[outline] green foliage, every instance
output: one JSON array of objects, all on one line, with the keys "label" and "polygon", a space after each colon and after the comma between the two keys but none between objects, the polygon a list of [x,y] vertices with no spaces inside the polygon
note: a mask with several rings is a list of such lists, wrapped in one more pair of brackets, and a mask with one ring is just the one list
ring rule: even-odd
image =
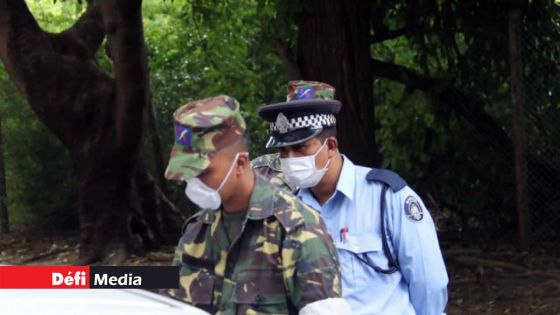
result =
[{"label": "green foliage", "polygon": [[[145,32],[151,76],[153,102],[165,148],[163,153],[167,156],[173,142],[172,114],[176,108],[192,100],[219,94],[227,94],[239,99],[251,134],[251,151],[255,156],[263,152],[267,125],[256,116],[256,109],[265,103],[283,98],[285,79],[280,62],[272,49],[263,49],[267,42],[262,35],[259,12],[275,12],[271,4],[259,5],[255,1],[222,2],[177,0],[173,1],[145,0],[143,7]],[[17,227],[32,227],[37,230],[77,229],[78,218],[77,207],[77,184],[72,172],[72,164],[66,150],[37,118],[9,80],[3,68],[0,72],[0,112],[3,118],[8,193],[8,205],[13,224]],[[59,32],[71,26],[85,8],[85,4],[72,1],[49,2],[34,0],[27,3],[42,28],[50,32]],[[111,65],[101,48],[98,54],[98,61],[103,68],[111,72]],[[145,141],[145,155],[148,161],[154,160],[150,141]]]},{"label": "green foliage", "polygon": [[[379,121],[378,141],[381,145],[384,165],[401,173],[425,195],[429,195],[428,202],[436,209],[446,213],[451,212],[461,217],[465,228],[487,227],[496,232],[515,224],[514,207],[514,181],[513,158],[492,147],[495,135],[482,133],[473,125],[430,94],[406,89],[403,85],[378,79],[375,84],[376,116]],[[403,37],[373,45],[373,57],[404,66],[422,75],[438,78],[467,95],[472,95],[481,101],[483,113],[488,113],[507,134],[512,133],[508,28],[509,3],[474,1],[444,1],[409,2],[388,6],[378,2],[378,8],[392,30],[408,25],[411,29]],[[524,66],[529,154],[540,159],[553,170],[560,171],[557,157],[559,152],[553,137],[559,135],[558,84],[560,78],[555,70],[560,60],[558,44],[560,33],[560,10],[549,1],[532,1],[523,9],[522,46]],[[532,182],[530,194],[538,203],[532,204],[532,210],[537,214],[556,194],[547,190],[548,184]],[[533,181],[547,177],[543,170],[531,169]],[[460,103],[468,111],[477,111],[476,104]]]},{"label": "green foliage", "polygon": [[27,5],[39,24],[40,27],[46,31],[56,33],[63,31],[72,25],[83,11],[85,10],[85,6],[80,3],[73,1],[58,1],[51,3],[40,0],[27,0]]},{"label": "green foliage", "polygon": [[261,48],[266,44],[261,35],[262,31],[258,14],[263,10],[273,11],[269,4],[259,8],[255,1],[176,1],[162,3],[158,0],[151,0],[144,3],[144,26],[149,55],[153,100],[165,145],[168,150],[173,143],[172,113],[180,106],[193,100],[220,94],[227,94],[239,100],[248,122],[252,143],[251,152],[255,157],[263,152],[266,133],[265,125],[256,115],[256,109],[265,103],[276,101],[283,98],[286,81],[281,64],[273,50]]},{"label": "green foliage", "polygon": [[[253,157],[263,153],[267,126],[255,113],[260,105],[283,100],[287,76],[277,53],[280,48],[292,56],[297,49],[297,21],[308,2],[301,0],[223,0],[144,0],[143,8],[145,32],[151,75],[152,97],[166,157],[173,143],[172,113],[180,106],[190,101],[219,94],[227,94],[239,100],[248,123]],[[378,78],[374,84],[378,142],[382,156],[383,165],[398,172],[417,188],[431,206],[442,213],[452,213],[461,218],[463,227],[509,227],[514,221],[512,210],[514,183],[511,158],[492,148],[492,135],[481,134],[472,123],[457,114],[435,96],[444,85],[427,94],[398,83]],[[467,95],[473,95],[480,99],[484,113],[489,114],[507,134],[512,134],[507,18],[511,2],[441,0],[388,2],[373,0],[373,26],[374,30],[407,28],[404,36],[372,45],[372,57],[403,66],[423,76],[437,78]],[[0,108],[3,118],[10,212],[18,223],[35,223],[48,218],[53,221],[43,221],[43,227],[53,227],[60,222],[76,227],[76,188],[67,153],[36,118],[8,81],[5,72],[0,72]],[[529,123],[527,133],[529,151],[557,171],[560,148],[549,140],[560,135],[559,76],[557,69],[560,61],[560,8],[557,1],[529,1],[523,9],[523,50]],[[70,27],[85,5],[75,1],[48,2],[33,0],[28,2],[40,25],[52,33]],[[97,59],[104,69],[111,70],[110,63],[101,49]],[[146,141],[144,152],[148,161],[154,159],[150,141]],[[476,109],[474,104],[461,104],[468,109]],[[550,207],[556,203],[552,201],[542,207]]]},{"label": "green foliage", "polygon": [[78,220],[77,211],[77,195],[76,182],[72,173],[72,164],[67,151],[37,118],[8,79],[6,73],[2,71],[0,75],[0,111],[2,118],[4,156],[5,160],[7,189],[7,201],[11,222],[17,229],[31,229],[35,232],[76,229]]}]

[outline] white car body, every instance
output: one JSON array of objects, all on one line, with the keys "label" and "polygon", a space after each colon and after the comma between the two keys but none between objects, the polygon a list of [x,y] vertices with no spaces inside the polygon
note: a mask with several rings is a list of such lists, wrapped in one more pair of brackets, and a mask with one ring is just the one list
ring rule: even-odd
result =
[{"label": "white car body", "polygon": [[208,315],[208,313],[187,304],[171,298],[144,290],[134,289],[0,289],[0,313],[8,315],[92,315],[96,314],[107,315],[180,315]]}]

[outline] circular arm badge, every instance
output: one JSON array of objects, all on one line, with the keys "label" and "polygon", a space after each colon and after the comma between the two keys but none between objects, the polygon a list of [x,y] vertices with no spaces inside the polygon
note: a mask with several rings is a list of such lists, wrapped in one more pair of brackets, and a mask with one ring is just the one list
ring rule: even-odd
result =
[{"label": "circular arm badge", "polygon": [[406,198],[405,202],[404,209],[406,216],[409,220],[417,222],[422,220],[423,218],[423,212],[422,208],[416,198],[412,196],[410,196]]}]

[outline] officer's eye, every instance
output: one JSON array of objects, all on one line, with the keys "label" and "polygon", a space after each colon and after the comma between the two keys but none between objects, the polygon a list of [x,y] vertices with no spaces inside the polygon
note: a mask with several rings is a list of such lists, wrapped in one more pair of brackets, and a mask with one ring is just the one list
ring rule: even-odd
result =
[{"label": "officer's eye", "polygon": [[296,144],[292,146],[292,150],[297,152],[301,152],[304,148],[301,144]]}]

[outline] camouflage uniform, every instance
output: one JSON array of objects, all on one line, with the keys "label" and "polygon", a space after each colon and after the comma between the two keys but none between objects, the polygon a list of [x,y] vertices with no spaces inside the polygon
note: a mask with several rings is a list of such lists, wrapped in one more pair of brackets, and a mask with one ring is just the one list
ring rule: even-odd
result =
[{"label": "camouflage uniform", "polygon": [[330,238],[319,215],[292,195],[277,188],[257,174],[255,188],[252,194],[248,213],[240,237],[229,244],[221,219],[222,211],[203,210],[189,219],[184,233],[176,250],[173,264],[181,266],[180,289],[171,291],[172,295],[210,312],[220,314],[294,314],[309,303],[331,297],[339,297],[341,293],[339,273],[335,251]]},{"label": "camouflage uniform", "polygon": [[[240,236],[230,242],[222,218],[222,210],[202,210],[189,219],[185,225],[185,230],[176,249],[173,264],[180,266],[180,288],[167,291],[173,296],[212,313],[221,314],[297,314],[301,309],[317,306],[317,302],[340,300],[341,292],[340,273],[335,250],[324,223],[317,213],[291,194],[271,184],[262,176],[255,174],[255,183]],[[221,149],[225,143],[231,142],[243,134],[245,125],[238,111],[240,107],[235,100],[223,96],[199,101],[183,106],[175,113],[176,141],[166,175],[170,179],[184,180],[199,175],[208,165],[208,153]],[[328,302],[319,306],[325,314],[329,312]],[[230,132],[229,141],[223,141]]]}]

